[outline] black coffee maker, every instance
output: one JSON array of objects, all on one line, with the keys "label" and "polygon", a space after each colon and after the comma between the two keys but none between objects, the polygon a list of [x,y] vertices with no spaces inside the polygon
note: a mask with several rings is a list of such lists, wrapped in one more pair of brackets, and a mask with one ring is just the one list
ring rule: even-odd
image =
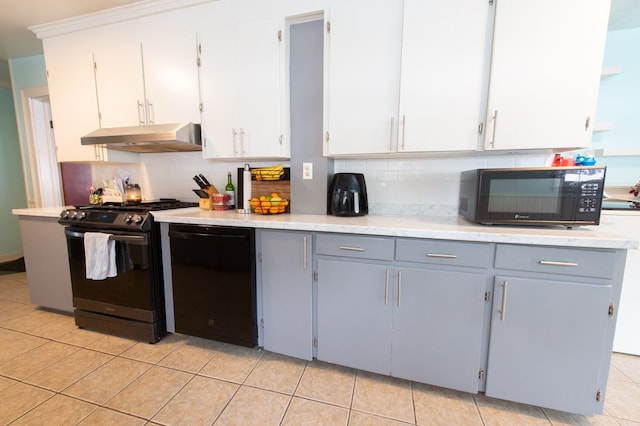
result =
[{"label": "black coffee maker", "polygon": [[337,216],[363,216],[368,214],[368,203],[365,179],[364,175],[360,173],[335,173],[333,177],[332,181],[329,187],[328,196],[327,213]]}]

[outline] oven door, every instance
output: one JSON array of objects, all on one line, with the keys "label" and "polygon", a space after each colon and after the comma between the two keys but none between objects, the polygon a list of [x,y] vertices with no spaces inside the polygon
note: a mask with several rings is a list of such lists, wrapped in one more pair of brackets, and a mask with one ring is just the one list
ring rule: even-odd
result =
[{"label": "oven door", "polygon": [[479,222],[483,223],[568,224],[575,222],[580,184],[580,177],[579,170],[558,169],[524,170],[510,169],[512,170],[482,170],[479,178],[478,207],[477,211]]},{"label": "oven door", "polygon": [[83,310],[142,321],[151,322],[155,321],[154,299],[158,296],[154,294],[154,282],[157,278],[157,274],[154,270],[154,259],[149,233],[137,233],[113,231],[108,231],[115,243],[116,251],[117,275],[103,280],[92,280],[86,278],[84,239],[84,232],[99,232],[92,230],[67,227],[65,231],[69,259],[74,307]]}]

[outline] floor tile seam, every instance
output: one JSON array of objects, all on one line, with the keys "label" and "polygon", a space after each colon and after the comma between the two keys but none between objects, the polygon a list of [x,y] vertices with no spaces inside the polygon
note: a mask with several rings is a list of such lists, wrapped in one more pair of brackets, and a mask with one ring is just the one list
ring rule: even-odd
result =
[{"label": "floor tile seam", "polygon": [[91,413],[92,414],[101,408],[111,411],[117,412],[128,416],[135,417],[142,420],[149,421],[150,419],[131,413],[129,413],[110,407],[106,406],[107,401],[101,404],[76,396],[64,393],[64,390],[56,392],[56,394],[76,400],[82,402],[90,404],[96,407]]},{"label": "floor tile seam", "polygon": [[[41,368],[30,373],[28,376],[20,378],[8,375],[5,373],[0,372],[0,376],[10,378],[16,380],[26,379],[40,372],[53,365],[54,365],[72,355],[78,351],[82,348],[71,345],[67,345],[75,348],[74,351],[51,363],[49,363]],[[18,358],[27,354],[47,344],[48,342],[20,354],[6,361],[7,362],[15,362]]]},{"label": "floor tile seam", "polygon": [[[51,395],[44,400],[40,402],[34,406],[11,421],[9,424],[13,423],[26,415],[39,407],[56,396],[58,393],[54,391],[52,391],[48,389],[43,389],[47,391],[52,392],[52,395]],[[38,387],[27,383],[22,383],[26,385],[36,387]],[[14,386],[15,384],[11,385]],[[42,389],[44,388],[39,388]]]},{"label": "floor tile seam", "polygon": [[478,400],[479,395],[483,395],[484,397],[484,393],[479,392],[476,394],[471,394],[472,400],[473,400],[477,415],[479,416],[480,420],[484,426],[487,426],[487,422],[483,416],[479,404],[479,398]]},{"label": "floor tile seam", "polygon": [[[196,376],[195,374],[192,374],[192,377],[183,384],[178,391],[175,392],[154,414],[150,416],[148,420],[151,421],[172,401],[191,381],[193,381]],[[165,423],[161,422],[159,423],[163,424]]]},{"label": "floor tile seam", "polygon": [[233,392],[233,394],[227,401],[214,420],[211,425],[215,425],[216,423],[228,407],[231,402],[236,396],[243,386],[242,384],[235,383],[233,383],[237,385],[237,389]]},{"label": "floor tile seam", "polygon": [[[370,415],[381,418],[408,425],[416,425],[419,423],[415,422],[411,423],[404,420],[393,417],[390,417],[390,416],[372,412],[361,409],[357,409],[353,408],[349,410],[351,414],[352,412],[356,412]],[[349,417],[349,421],[351,417],[351,416],[350,414]]]}]

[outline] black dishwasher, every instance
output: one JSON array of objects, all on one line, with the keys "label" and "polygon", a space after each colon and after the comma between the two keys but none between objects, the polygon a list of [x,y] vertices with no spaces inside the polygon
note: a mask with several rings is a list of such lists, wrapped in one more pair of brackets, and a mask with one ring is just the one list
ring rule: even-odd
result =
[{"label": "black dishwasher", "polygon": [[176,332],[249,347],[255,347],[257,343],[255,251],[255,230],[250,228],[215,226],[170,224],[169,229],[171,256],[175,324]]}]

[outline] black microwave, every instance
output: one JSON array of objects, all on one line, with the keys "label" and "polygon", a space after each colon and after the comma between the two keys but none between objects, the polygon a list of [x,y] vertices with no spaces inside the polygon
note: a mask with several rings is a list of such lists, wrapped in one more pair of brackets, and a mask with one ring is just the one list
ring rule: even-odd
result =
[{"label": "black microwave", "polygon": [[510,168],[477,169],[461,172],[459,214],[470,221],[483,224],[561,225],[570,226],[599,224],[604,187],[606,166],[576,166],[572,167]]}]

